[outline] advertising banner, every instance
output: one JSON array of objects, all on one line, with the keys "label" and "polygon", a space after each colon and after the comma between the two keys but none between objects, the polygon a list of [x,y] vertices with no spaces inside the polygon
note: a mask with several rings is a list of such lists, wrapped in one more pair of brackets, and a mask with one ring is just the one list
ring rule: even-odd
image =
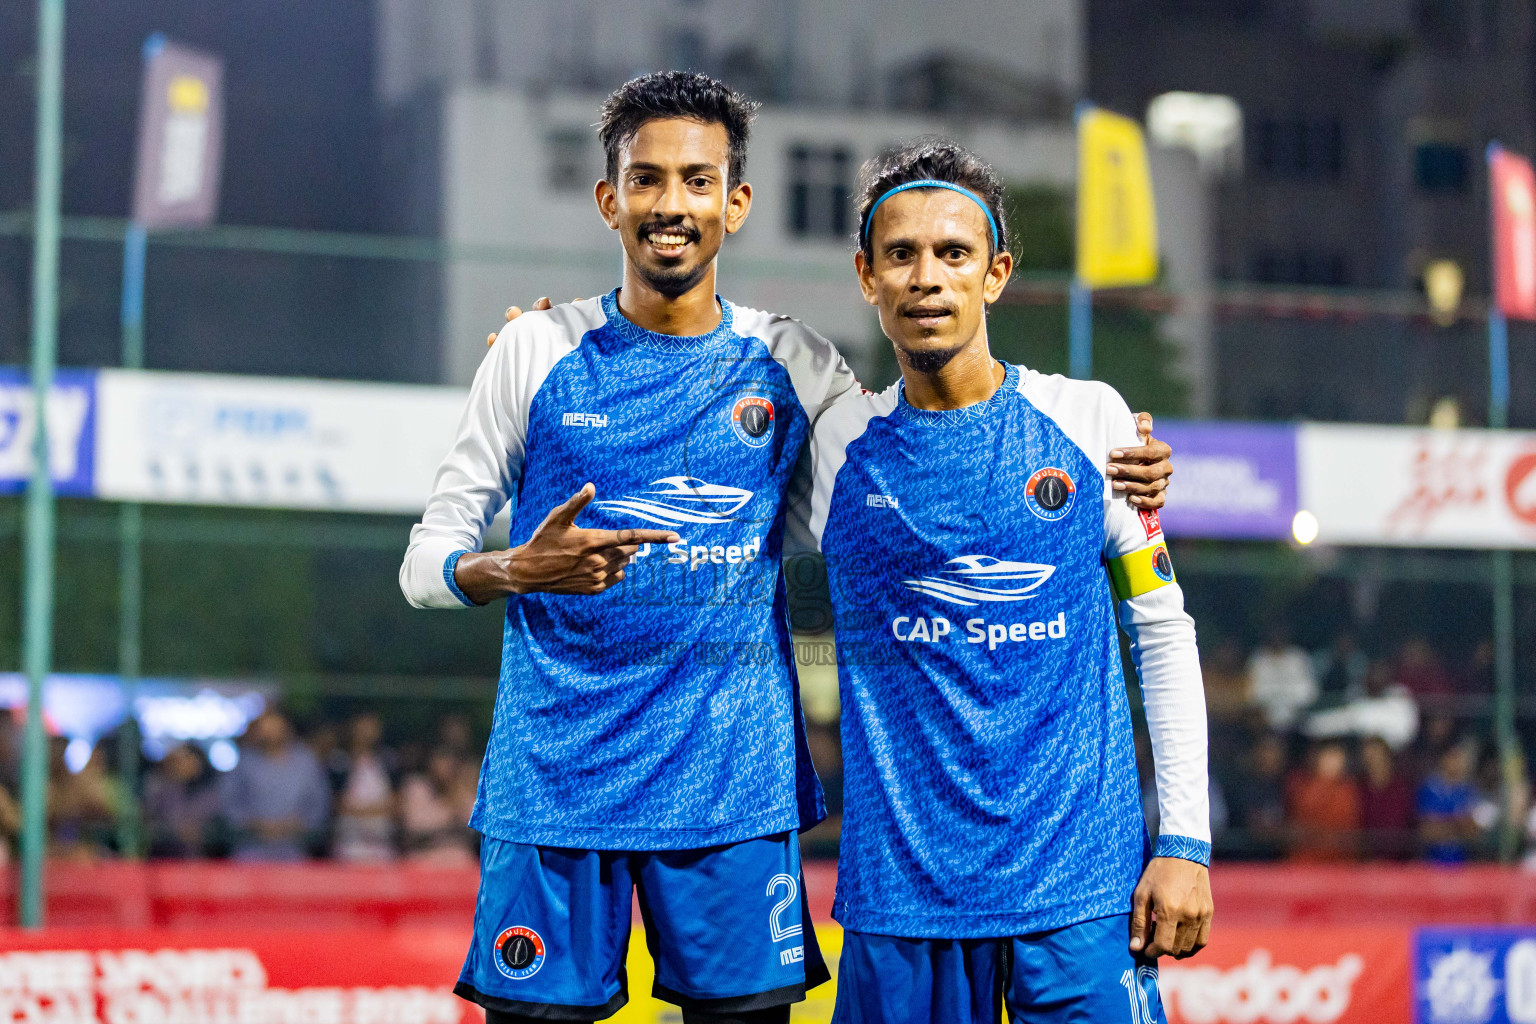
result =
[{"label": "advertising banner", "polygon": [[[88,496],[92,493],[95,437],[95,376],[91,371],[62,369],[57,372],[46,403],[51,476],[57,493],[67,496]],[[31,474],[36,430],[35,405],[29,375],[16,368],[0,367],[0,495],[24,492]]]},{"label": "advertising banner", "polygon": [[466,394],[461,389],[433,387],[104,369],[98,377],[97,496],[118,500],[416,514],[424,508],[437,468],[453,441]]},{"label": "advertising banner", "polygon": [[1312,424],[1301,426],[1298,441],[1301,472],[1300,505],[1317,516],[1320,543],[1427,547],[1536,548],[1536,433],[1480,430],[1443,430]]},{"label": "advertising banner", "polygon": [[1078,115],[1078,174],[1076,279],[1091,288],[1149,284],[1158,274],[1158,248],[1155,205],[1142,128],[1132,119],[1091,107]]},{"label": "advertising banner", "polygon": [[484,1018],[450,991],[465,952],[463,933],[407,930],[388,932],[222,932],[55,930],[43,932],[0,932],[0,1021],[58,1021],[73,1024],[160,1024],[223,1021],[245,1024],[471,1024]]},{"label": "advertising banner", "polygon": [[[0,1020],[164,1024],[197,1021],[237,1021],[241,1024],[470,1024],[482,1019],[479,1009],[451,994],[470,937],[466,929],[170,930],[55,929],[39,933],[0,932]],[[1409,929],[1261,929],[1224,927],[1212,945],[1191,961],[1160,963],[1159,989],[1171,1024],[1410,1024],[1411,987]],[[636,927],[626,965],[630,1002],[610,1019],[617,1024],[661,1024],[678,1020],[676,1007],[650,996],[655,969]],[[835,982],[819,986],[791,1010],[793,1024],[827,1024],[835,1003]],[[1475,1010],[1487,985],[1441,969],[1443,990]],[[818,925],[818,940],[836,979],[843,932],[834,924]],[[1493,952],[1497,996],[1486,1005],[1503,1007],[1505,961],[1526,956],[1510,943]],[[1531,1020],[1532,1017],[1419,1017],[1419,1023]]]},{"label": "advertising banner", "polygon": [[1169,537],[1210,537],[1240,539],[1289,539],[1297,507],[1297,470],[1296,427],[1243,422],[1158,422],[1154,435],[1173,446],[1175,471],[1169,503],[1161,513],[1162,526]]},{"label": "advertising banner", "polygon": [[221,170],[223,121],[222,60],[169,42],[157,34],[146,43],[132,221],[148,229],[203,226],[212,222],[216,214]]},{"label": "advertising banner", "polygon": [[1498,308],[1509,318],[1530,320],[1536,318],[1536,176],[1529,161],[1498,147],[1492,147],[1488,155],[1492,219],[1495,298]]},{"label": "advertising banner", "polygon": [[1252,928],[1217,926],[1210,946],[1187,961],[1162,960],[1159,965],[1159,989],[1171,1024],[1409,1024],[1409,928],[1347,928],[1333,927]]},{"label": "advertising banner", "polygon": [[1413,993],[1416,1024],[1525,1024],[1536,1021],[1536,927],[1518,928],[1424,928],[1415,936]]}]

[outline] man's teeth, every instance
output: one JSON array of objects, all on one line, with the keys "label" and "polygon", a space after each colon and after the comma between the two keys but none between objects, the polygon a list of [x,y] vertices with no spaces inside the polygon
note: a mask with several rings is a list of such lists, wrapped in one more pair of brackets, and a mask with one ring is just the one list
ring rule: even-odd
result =
[{"label": "man's teeth", "polygon": [[660,234],[654,233],[649,236],[654,245],[670,247],[679,247],[687,244],[688,238],[686,235],[678,234]]}]

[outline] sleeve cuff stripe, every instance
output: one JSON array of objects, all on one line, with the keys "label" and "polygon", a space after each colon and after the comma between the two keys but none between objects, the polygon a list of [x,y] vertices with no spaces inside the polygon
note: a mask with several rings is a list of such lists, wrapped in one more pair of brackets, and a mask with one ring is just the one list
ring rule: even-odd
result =
[{"label": "sleeve cuff stripe", "polygon": [[1165,835],[1158,838],[1154,853],[1155,857],[1170,857],[1187,860],[1209,867],[1211,853],[1211,843],[1183,836]]},{"label": "sleeve cuff stripe", "polygon": [[478,607],[475,603],[466,596],[458,586],[455,579],[455,572],[456,566],[461,557],[468,552],[461,549],[450,554],[445,560],[443,568],[443,579],[450,592],[464,605],[470,607]]}]

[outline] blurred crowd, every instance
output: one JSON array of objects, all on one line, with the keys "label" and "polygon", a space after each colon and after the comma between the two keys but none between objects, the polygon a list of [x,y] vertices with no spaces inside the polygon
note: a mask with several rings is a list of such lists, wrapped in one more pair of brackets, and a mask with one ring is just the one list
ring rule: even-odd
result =
[{"label": "blurred crowd", "polygon": [[[362,713],[341,724],[323,721],[302,736],[282,711],[270,708],[250,723],[242,739],[237,763],[227,772],[215,771],[201,747],[187,743],[172,747],[158,763],[145,764],[140,803],[140,847],[147,857],[163,859],[221,857],[247,861],[293,861],[321,857],[352,862],[410,861],[465,866],[477,862],[478,836],[466,826],[474,803],[481,755],[465,718],[452,714],[439,721],[433,741],[386,746],[384,721],[377,713]],[[110,740],[97,745],[83,766],[69,771],[64,740],[53,739],[47,810],[51,856],[79,859],[117,856],[122,842],[121,817],[127,790],[111,763],[115,749]],[[13,852],[20,821],[16,797],[16,730],[12,728],[0,748],[0,862]]]},{"label": "blurred crowd", "polygon": [[[1304,651],[1278,626],[1252,651],[1229,639],[1213,643],[1203,659],[1211,742],[1211,799],[1214,846],[1217,858],[1329,861],[1424,859],[1445,864],[1494,857],[1511,824],[1527,866],[1536,871],[1536,821],[1524,759],[1501,760],[1491,740],[1491,648],[1486,643],[1452,666],[1424,639],[1410,638],[1384,656],[1369,655],[1349,632],[1321,650]],[[374,711],[313,723],[301,734],[283,712],[270,708],[248,725],[233,768],[216,772],[201,747],[173,746],[159,762],[143,764],[138,851],[152,858],[224,857],[254,862],[328,858],[350,862],[415,861],[474,864],[479,837],[465,826],[473,806],[482,751],[465,716],[450,713],[433,725],[410,720],[419,737],[390,745],[384,720]],[[117,856],[124,839],[120,818],[129,791],[114,764],[117,742],[108,736],[71,772],[63,739],[52,740],[48,818],[51,855],[80,858]],[[827,793],[828,820],[803,836],[807,857],[836,856],[841,817],[841,755],[834,702],[824,709],[807,703],[807,740]],[[20,822],[17,791],[19,729],[0,715],[0,864],[13,853]],[[1149,826],[1155,835],[1157,807],[1150,746],[1142,731],[1137,749]]]},{"label": "blurred crowd", "polygon": [[[1450,665],[1422,638],[1409,638],[1384,656],[1368,655],[1351,632],[1340,633],[1327,648],[1309,652],[1293,643],[1283,625],[1275,625],[1259,648],[1247,652],[1232,639],[1216,643],[1205,658],[1204,672],[1211,731],[1211,797],[1215,854],[1229,858],[1339,861],[1412,858],[1447,864],[1496,856],[1506,825],[1510,823],[1536,869],[1536,820],[1523,756],[1504,764],[1492,741],[1489,707],[1492,684],[1492,645],[1478,645],[1460,665]],[[1156,809],[1145,741],[1141,753],[1147,810],[1154,829]]]}]

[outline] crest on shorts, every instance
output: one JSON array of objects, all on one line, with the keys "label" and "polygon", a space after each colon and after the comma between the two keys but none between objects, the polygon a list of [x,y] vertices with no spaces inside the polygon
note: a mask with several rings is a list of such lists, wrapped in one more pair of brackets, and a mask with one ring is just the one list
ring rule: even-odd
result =
[{"label": "crest on shorts", "polygon": [[502,931],[495,940],[494,958],[497,969],[505,976],[514,980],[523,980],[538,972],[545,959],[545,945],[540,935],[532,929],[515,925]]}]

